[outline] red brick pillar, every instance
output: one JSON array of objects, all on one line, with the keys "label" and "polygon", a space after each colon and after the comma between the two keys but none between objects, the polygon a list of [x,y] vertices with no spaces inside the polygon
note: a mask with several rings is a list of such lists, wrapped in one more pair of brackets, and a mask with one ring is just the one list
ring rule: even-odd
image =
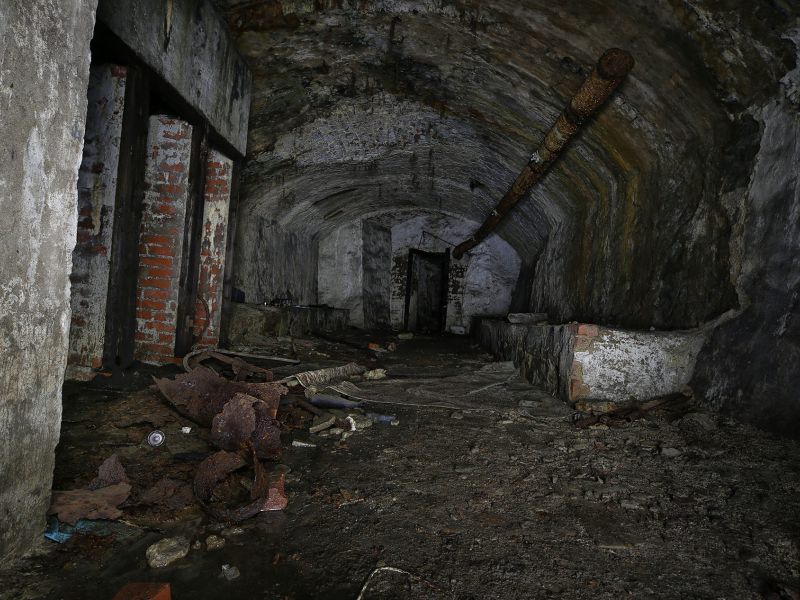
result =
[{"label": "red brick pillar", "polygon": [[211,149],[207,159],[204,199],[203,222],[197,298],[195,313],[195,332],[200,346],[216,346],[219,342],[226,243],[233,162],[218,151]]},{"label": "red brick pillar", "polygon": [[137,289],[137,311],[136,358],[144,362],[159,364],[174,361],[181,264],[189,185],[192,127],[179,119],[165,116],[154,116],[149,119],[148,152],[145,176],[145,193],[141,226],[139,252],[140,256]]}]

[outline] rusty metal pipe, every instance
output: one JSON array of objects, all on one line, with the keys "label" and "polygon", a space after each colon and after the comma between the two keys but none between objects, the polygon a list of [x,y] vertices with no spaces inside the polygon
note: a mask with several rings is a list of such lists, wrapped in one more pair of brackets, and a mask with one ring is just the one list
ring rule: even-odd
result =
[{"label": "rusty metal pipe", "polygon": [[584,123],[599,110],[625,78],[634,66],[634,60],[628,52],[615,48],[606,51],[598,61],[595,67],[545,136],[543,141],[531,157],[508,191],[481,226],[471,237],[460,244],[453,251],[453,256],[458,259],[486,238],[541,178],[548,169],[557,159],[570,140],[581,128]]}]

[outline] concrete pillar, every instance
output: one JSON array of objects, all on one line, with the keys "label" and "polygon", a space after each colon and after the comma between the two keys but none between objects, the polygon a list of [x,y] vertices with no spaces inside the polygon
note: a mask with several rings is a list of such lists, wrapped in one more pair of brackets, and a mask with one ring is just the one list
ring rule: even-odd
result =
[{"label": "concrete pillar", "polygon": [[137,288],[137,307],[136,358],[144,362],[159,364],[174,361],[180,276],[186,218],[186,209],[189,196],[189,173],[192,145],[192,127],[187,123],[175,118],[164,116],[154,116],[149,119],[148,151],[145,175],[146,187],[140,232],[139,253],[140,257]]},{"label": "concrete pillar", "polygon": [[77,221],[77,177],[83,143],[90,61],[89,47],[94,25],[96,0],[3,0],[0,4],[0,114],[3,120],[0,141],[0,268],[0,354],[4,363],[0,374],[0,560],[17,557],[42,537],[51,489],[55,447],[59,438],[61,411],[61,389],[67,356],[70,315],[70,276]]},{"label": "concrete pillar", "polygon": [[233,162],[221,153],[211,149],[206,164],[203,217],[197,299],[195,314],[195,334],[201,346],[217,346],[219,342],[222,307],[224,269],[229,215],[230,193],[233,170]]},{"label": "concrete pillar", "polygon": [[72,276],[70,345],[67,378],[83,378],[102,365],[113,227],[127,72],[125,67],[110,65],[99,65],[91,67],[88,95],[88,108],[82,160],[78,175],[78,212],[77,241],[72,256]]}]

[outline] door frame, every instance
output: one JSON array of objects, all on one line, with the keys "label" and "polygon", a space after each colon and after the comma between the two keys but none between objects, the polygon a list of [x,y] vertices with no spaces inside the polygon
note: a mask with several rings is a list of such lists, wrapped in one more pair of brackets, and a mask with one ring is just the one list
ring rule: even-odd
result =
[{"label": "door frame", "polygon": [[441,261],[442,266],[441,307],[441,319],[440,332],[446,331],[447,317],[450,258],[451,253],[449,248],[442,252],[432,252],[409,248],[407,267],[405,297],[404,320],[404,330],[408,331],[410,316],[411,285],[412,279],[414,256],[424,256],[430,258],[435,258]]}]

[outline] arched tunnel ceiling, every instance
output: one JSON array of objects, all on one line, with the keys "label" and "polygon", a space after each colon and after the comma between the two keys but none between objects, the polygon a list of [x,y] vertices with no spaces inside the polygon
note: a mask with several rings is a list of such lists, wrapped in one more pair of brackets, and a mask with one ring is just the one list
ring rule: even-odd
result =
[{"label": "arched tunnel ceiling", "polygon": [[730,115],[763,91],[751,74],[753,64],[763,64],[764,73],[781,72],[768,55],[741,43],[732,52],[725,48],[752,28],[766,28],[782,11],[780,2],[751,11],[752,23],[743,26],[734,0],[705,3],[705,10],[688,1],[518,0],[474,2],[379,0],[374,1],[320,0],[311,1],[217,0],[241,51],[255,72],[247,162],[242,186],[242,219],[260,216],[316,238],[349,221],[390,209],[425,208],[483,221],[603,51],[614,46],[630,50],[638,64],[615,98],[572,144],[559,163],[498,231],[524,258],[536,256],[551,226],[583,204],[635,189],[638,203],[680,201],[703,176],[705,158],[723,135]]}]

